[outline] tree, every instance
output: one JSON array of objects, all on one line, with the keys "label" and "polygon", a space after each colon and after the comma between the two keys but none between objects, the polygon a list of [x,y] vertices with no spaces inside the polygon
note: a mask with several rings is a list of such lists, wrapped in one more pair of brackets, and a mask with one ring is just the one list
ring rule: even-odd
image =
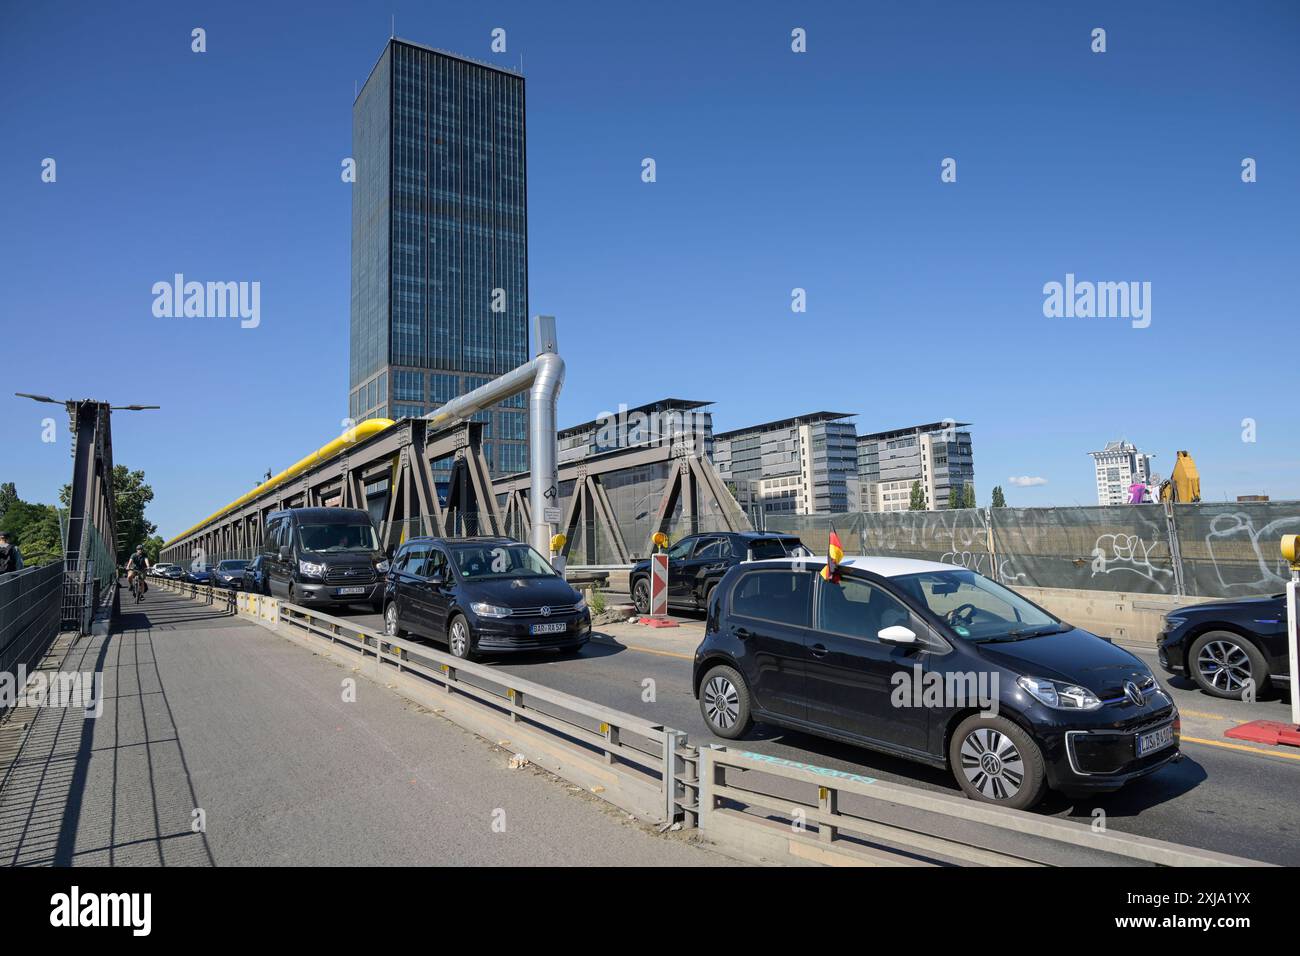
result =
[{"label": "tree", "polygon": [[955,510],[962,507],[961,485],[955,485],[950,488],[948,503],[949,508]]},{"label": "tree", "polygon": [[973,509],[977,507],[974,488],[973,484],[965,484],[963,490],[962,508]]},{"label": "tree", "polygon": [[921,511],[925,510],[925,499],[923,490],[920,481],[918,480],[913,483],[910,492],[910,497],[909,510],[914,511]]},{"label": "tree", "polygon": [[[145,481],[144,471],[130,471],[125,465],[115,465],[113,471],[113,482],[117,540],[115,544],[119,559],[124,559],[138,544],[145,543],[147,551],[149,538],[157,531],[156,526],[145,518],[145,507],[155,497],[152,488]],[[60,497],[65,507],[70,506],[71,485],[64,485]]]},{"label": "tree", "polygon": [[17,495],[14,483],[0,484],[0,529],[9,533],[11,539],[20,549],[25,565],[36,566],[59,560],[63,557],[62,533],[57,510],[52,506],[24,501]]},{"label": "tree", "polygon": [[994,486],[992,493],[992,499],[991,506],[995,508],[1004,508],[1007,506],[1004,494],[1001,486]]}]

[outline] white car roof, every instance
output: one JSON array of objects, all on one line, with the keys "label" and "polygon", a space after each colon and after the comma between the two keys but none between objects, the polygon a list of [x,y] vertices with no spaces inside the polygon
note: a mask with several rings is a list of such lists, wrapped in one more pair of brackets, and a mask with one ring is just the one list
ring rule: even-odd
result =
[{"label": "white car roof", "polygon": [[[860,555],[846,556],[838,563],[889,578],[925,572],[965,570],[962,566],[932,561],[916,559]],[[803,559],[807,565],[820,567],[826,563],[826,556],[816,556]],[[761,564],[790,564],[800,559],[785,558],[768,560],[754,563]]]}]

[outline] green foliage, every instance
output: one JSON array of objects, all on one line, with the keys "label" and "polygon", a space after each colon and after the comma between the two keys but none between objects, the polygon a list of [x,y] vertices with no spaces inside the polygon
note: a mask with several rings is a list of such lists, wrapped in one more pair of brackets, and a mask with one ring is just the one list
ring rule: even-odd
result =
[{"label": "green foliage", "polygon": [[948,504],[949,508],[955,510],[962,507],[961,486],[954,485],[950,489]]},{"label": "green foliage", "polygon": [[921,511],[925,510],[925,497],[921,482],[918,480],[912,484],[910,491],[909,510],[914,511]]},{"label": "green foliage", "polygon": [[607,599],[605,593],[599,589],[592,589],[590,593],[588,602],[593,615],[597,615],[603,613],[607,607]]},{"label": "green foliage", "polygon": [[992,493],[992,499],[991,506],[995,508],[1004,508],[1007,506],[1003,490],[1001,486],[994,486]]},{"label": "green foliage", "polygon": [[977,508],[974,486],[971,484],[966,484],[963,488],[962,502],[961,507],[969,509]]},{"label": "green foliage", "polygon": [[8,532],[11,541],[19,547],[25,566],[35,566],[61,560],[63,556],[62,534],[57,510],[53,506],[26,502],[18,497],[14,483],[0,484],[0,530]]}]

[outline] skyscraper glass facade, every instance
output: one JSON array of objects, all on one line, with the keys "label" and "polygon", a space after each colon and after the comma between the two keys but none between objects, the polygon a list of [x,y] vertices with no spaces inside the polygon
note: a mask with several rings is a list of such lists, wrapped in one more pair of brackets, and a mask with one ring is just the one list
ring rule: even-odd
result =
[{"label": "skyscraper glass facade", "polygon": [[[527,243],[524,79],[517,74],[396,39],[390,41],[353,105],[353,149],[357,175],[353,193],[351,340],[349,415],[354,418],[419,416],[527,361]],[[484,449],[495,473],[510,473],[527,469],[527,412],[525,396],[519,395],[475,417],[484,423]]]}]

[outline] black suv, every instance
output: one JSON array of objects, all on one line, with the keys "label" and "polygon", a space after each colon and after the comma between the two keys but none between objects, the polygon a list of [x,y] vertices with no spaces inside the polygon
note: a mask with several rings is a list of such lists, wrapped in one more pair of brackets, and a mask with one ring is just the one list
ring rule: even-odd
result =
[{"label": "black suv", "polygon": [[[730,568],[742,562],[812,554],[796,536],[755,532],[709,532],[684,537],[669,549],[668,605],[692,609],[706,608],[714,588]],[[648,614],[650,610],[650,558],[634,563],[629,575],[629,588],[638,614]]]},{"label": "black suv", "polygon": [[1270,683],[1283,687],[1289,680],[1289,652],[1286,639],[1287,618],[1285,593],[1275,596],[1211,602],[1179,608],[1168,613],[1157,641],[1161,667],[1173,674],[1189,676],[1206,693],[1225,699],[1242,699],[1248,688],[1261,694]]},{"label": "black suv", "polygon": [[1068,792],[1106,792],[1157,769],[1178,756],[1180,724],[1177,708],[1142,660],[1108,641],[1067,624],[1003,586],[967,569],[933,562],[891,558],[849,558],[831,581],[821,577],[824,560],[759,562],[736,566],[717,587],[694,663],[693,688],[710,729],[722,738],[740,738],[755,719],[947,768],[970,798],[1021,809],[1034,805],[1048,787]]},{"label": "black suv", "polygon": [[395,555],[387,576],[384,598],[385,634],[399,638],[409,633],[445,642],[453,656],[469,659],[480,653],[550,650],[576,654],[590,638],[591,620],[584,598],[562,578],[535,549],[507,538],[444,539],[420,537],[406,541]]}]

